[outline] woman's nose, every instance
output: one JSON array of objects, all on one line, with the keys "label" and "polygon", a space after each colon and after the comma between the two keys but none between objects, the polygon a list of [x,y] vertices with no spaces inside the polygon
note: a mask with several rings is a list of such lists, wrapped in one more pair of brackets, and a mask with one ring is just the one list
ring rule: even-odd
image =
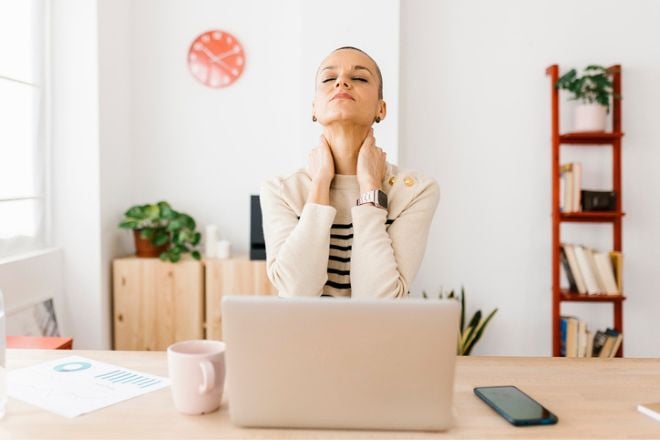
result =
[{"label": "woman's nose", "polygon": [[350,87],[350,83],[344,79],[340,78],[338,78],[336,82],[335,87],[339,89],[340,85],[347,89],[351,88]]}]

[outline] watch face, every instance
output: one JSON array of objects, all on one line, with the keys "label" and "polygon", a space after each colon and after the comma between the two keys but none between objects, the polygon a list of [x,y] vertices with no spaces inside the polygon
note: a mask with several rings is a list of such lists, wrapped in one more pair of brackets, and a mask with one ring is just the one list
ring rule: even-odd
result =
[{"label": "watch face", "polygon": [[387,196],[384,192],[379,190],[378,192],[377,190],[378,196],[378,205],[383,206],[381,207],[387,208],[388,204]]},{"label": "watch face", "polygon": [[188,64],[191,74],[199,81],[210,88],[222,88],[233,84],[242,74],[245,63],[245,55],[239,41],[230,33],[220,30],[212,30],[199,35],[191,44],[188,54]]}]

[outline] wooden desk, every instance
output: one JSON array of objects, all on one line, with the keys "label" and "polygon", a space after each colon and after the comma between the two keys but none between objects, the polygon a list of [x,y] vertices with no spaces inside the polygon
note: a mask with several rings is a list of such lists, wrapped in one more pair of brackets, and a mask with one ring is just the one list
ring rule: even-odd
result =
[{"label": "wooden desk", "polygon": [[[660,359],[596,359],[463,357],[458,359],[455,397],[456,427],[444,433],[247,429],[239,429],[230,424],[225,401],[219,411],[205,416],[187,416],[177,413],[173,407],[169,387],[74,419],[67,419],[13,399],[9,399],[7,414],[0,422],[0,439],[77,438],[269,438],[305,439],[314,438],[407,438],[660,438],[660,424],[635,410],[639,402],[660,401]],[[511,426],[473,395],[472,388],[476,386],[514,384],[539,400],[559,416],[559,424],[552,426],[516,428]],[[162,352],[145,352],[75,351],[65,353],[46,350],[7,350],[8,368],[12,369],[71,355],[79,355],[159,375],[167,375],[166,354]]]}]

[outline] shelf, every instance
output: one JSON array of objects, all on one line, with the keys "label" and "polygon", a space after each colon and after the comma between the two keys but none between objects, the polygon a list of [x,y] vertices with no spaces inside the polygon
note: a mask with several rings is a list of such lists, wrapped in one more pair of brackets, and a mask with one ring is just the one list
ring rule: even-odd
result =
[{"label": "shelf", "polygon": [[[610,131],[578,132],[560,133],[561,115],[559,89],[555,86],[560,77],[560,70],[558,64],[553,64],[545,70],[550,79],[551,145],[550,167],[552,172],[551,196],[552,227],[551,268],[552,296],[552,354],[558,357],[561,351],[561,332],[560,326],[561,304],[567,302],[590,304],[612,304],[612,327],[620,331],[624,330],[623,323],[623,308],[625,296],[602,293],[594,295],[582,294],[560,286],[562,259],[561,251],[562,233],[562,224],[572,222],[592,226],[599,224],[611,224],[612,248],[622,252],[622,220],[624,216],[620,196],[613,211],[561,212],[559,208],[560,198],[560,175],[562,148],[566,146],[580,148],[592,146],[611,148],[612,190],[618,195],[622,195],[622,143],[624,132],[621,122],[622,108],[620,99],[612,99],[609,117]],[[608,73],[611,77],[613,96],[621,96],[622,67],[618,64],[608,67]],[[615,356],[623,357],[623,343]]]},{"label": "shelf", "polygon": [[621,139],[624,134],[620,132],[578,132],[574,133],[567,133],[559,136],[559,140],[560,144],[583,145],[609,145]]},{"label": "shelf", "polygon": [[559,222],[589,222],[593,223],[604,222],[612,222],[617,220],[624,216],[625,212],[609,211],[579,211],[581,212],[559,213]]},{"label": "shelf", "polygon": [[560,290],[560,301],[565,302],[621,302],[625,300],[625,296],[621,295],[595,294],[580,294],[576,292],[570,292],[566,290]]}]

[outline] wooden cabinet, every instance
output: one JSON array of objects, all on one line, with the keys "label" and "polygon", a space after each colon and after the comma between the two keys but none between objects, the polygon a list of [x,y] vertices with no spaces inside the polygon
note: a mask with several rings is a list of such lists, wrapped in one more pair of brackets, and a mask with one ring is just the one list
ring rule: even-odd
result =
[{"label": "wooden cabinet", "polygon": [[221,300],[224,295],[237,294],[243,295],[250,294],[271,295],[277,292],[267,278],[265,261],[252,261],[245,258],[223,259],[209,259],[204,261],[186,260],[174,264],[163,262],[155,258],[126,257],[113,260],[113,298],[114,350],[164,350],[175,341],[190,339],[221,339]]},{"label": "wooden cabinet", "polygon": [[113,302],[114,350],[164,350],[172,343],[179,340],[204,338],[204,307],[203,266],[201,262],[191,260],[181,261],[175,264],[163,262],[156,258],[142,258],[130,257],[113,260]]},{"label": "wooden cabinet", "polygon": [[221,300],[224,295],[276,295],[277,291],[268,279],[266,269],[266,262],[261,260],[236,259],[209,259],[205,261],[206,312],[207,321],[206,338],[218,340],[222,338],[222,319]]}]

